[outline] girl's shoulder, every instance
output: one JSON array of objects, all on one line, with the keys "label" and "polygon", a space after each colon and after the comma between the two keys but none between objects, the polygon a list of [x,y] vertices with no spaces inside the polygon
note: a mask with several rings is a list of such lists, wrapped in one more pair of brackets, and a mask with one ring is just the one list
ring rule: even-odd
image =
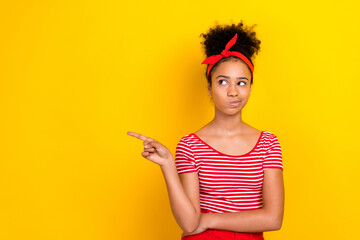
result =
[{"label": "girl's shoulder", "polygon": [[267,148],[274,147],[279,147],[280,145],[279,139],[278,139],[277,135],[270,131],[263,131],[262,135],[262,143],[263,145],[269,147]]},{"label": "girl's shoulder", "polygon": [[189,142],[190,141],[194,139],[194,137],[195,137],[193,132],[189,133],[188,133],[180,137],[178,141],[180,143],[184,143],[188,144]]},{"label": "girl's shoulder", "polygon": [[272,139],[270,138],[273,138],[277,136],[272,132],[267,130],[263,130],[262,132],[264,136],[264,137]]}]

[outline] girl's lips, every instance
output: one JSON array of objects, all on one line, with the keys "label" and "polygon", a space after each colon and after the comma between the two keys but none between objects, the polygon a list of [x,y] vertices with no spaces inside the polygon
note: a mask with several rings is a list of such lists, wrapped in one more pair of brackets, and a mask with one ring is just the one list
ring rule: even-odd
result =
[{"label": "girl's lips", "polygon": [[232,106],[236,107],[237,106],[240,104],[240,101],[231,101],[233,102],[228,102],[229,105]]}]

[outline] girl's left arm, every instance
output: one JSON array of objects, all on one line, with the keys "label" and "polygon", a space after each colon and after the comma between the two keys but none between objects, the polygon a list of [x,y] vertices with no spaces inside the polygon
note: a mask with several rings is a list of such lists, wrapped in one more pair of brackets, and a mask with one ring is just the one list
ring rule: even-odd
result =
[{"label": "girl's left arm", "polygon": [[264,169],[263,190],[263,208],[254,210],[249,210],[237,212],[225,213],[202,213],[199,228],[212,229],[216,229],[240,232],[254,232],[275,231],[280,229],[282,225],[284,210],[284,194],[283,171],[279,168]]}]

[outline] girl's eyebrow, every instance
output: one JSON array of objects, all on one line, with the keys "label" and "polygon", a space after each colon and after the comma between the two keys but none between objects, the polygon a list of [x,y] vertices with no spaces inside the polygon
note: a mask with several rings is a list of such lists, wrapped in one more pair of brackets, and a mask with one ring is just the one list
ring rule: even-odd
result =
[{"label": "girl's eyebrow", "polygon": [[[220,75],[216,77],[216,79],[220,77],[227,78],[225,79],[230,79],[230,77],[228,76],[222,75]],[[238,79],[244,79],[248,80],[248,78],[246,77],[239,77],[236,79],[240,80]]]}]

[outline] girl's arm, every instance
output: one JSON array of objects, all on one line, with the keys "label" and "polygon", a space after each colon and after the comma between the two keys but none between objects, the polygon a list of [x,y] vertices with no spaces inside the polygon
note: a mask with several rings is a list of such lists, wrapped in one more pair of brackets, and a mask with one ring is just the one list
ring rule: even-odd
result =
[{"label": "girl's arm", "polygon": [[279,230],[282,225],[284,210],[284,196],[283,173],[282,169],[268,169],[264,170],[263,191],[263,208],[259,209],[228,213],[203,213],[201,217],[201,221],[199,225],[199,229],[217,229],[240,232],[259,232]]},{"label": "girl's arm", "polygon": [[174,160],[167,162],[167,164],[160,166],[164,176],[167,188],[171,206],[172,211],[175,218],[178,224],[184,232],[184,234],[188,234],[196,230],[199,224],[201,211],[200,213],[199,187],[199,183],[198,176],[196,172],[178,174]]},{"label": "girl's arm", "polygon": [[128,131],[127,134],[144,141],[144,150],[141,154],[143,157],[159,165],[164,176],[169,196],[171,208],[174,216],[178,224],[185,233],[191,233],[197,228],[200,221],[200,215],[199,184],[197,176],[197,173],[184,173],[179,177],[174,159],[168,148],[167,148],[159,142],[153,139],[137,133]]}]

